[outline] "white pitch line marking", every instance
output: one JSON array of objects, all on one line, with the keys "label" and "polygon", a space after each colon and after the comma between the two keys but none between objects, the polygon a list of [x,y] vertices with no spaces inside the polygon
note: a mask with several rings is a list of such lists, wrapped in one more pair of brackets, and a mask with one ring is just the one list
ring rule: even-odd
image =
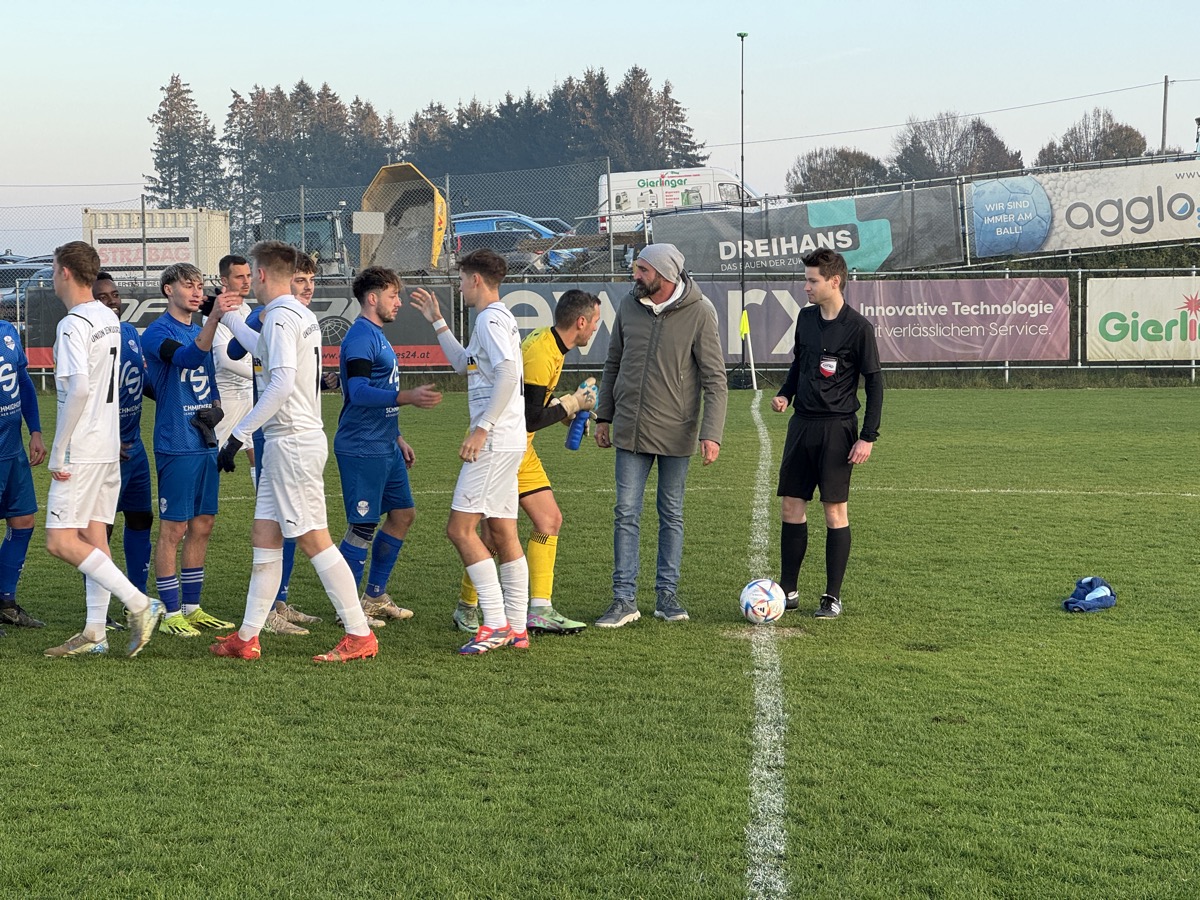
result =
[{"label": "white pitch line marking", "polygon": [[[754,628],[751,637],[755,714],[752,744],[752,759],[749,777],[751,817],[746,829],[747,858],[746,889],[748,898],[782,898],[789,895],[785,869],[787,841],[785,822],[786,796],[784,778],[786,715],[784,711],[780,656],[776,628],[767,626]],[[753,503],[748,560],[750,578],[766,577],[768,572],[769,511],[772,462],[771,438],[759,410],[763,392],[755,390],[751,409],[760,444]]]}]

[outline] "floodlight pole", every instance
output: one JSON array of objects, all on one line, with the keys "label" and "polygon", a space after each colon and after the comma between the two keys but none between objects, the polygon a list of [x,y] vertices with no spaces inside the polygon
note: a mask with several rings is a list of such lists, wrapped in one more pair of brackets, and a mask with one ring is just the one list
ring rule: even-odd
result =
[{"label": "floodlight pole", "polygon": [[745,84],[744,53],[746,32],[737,32],[740,48],[740,135],[739,198],[741,211],[740,224],[739,257],[741,315],[739,319],[739,332],[741,347],[741,359],[739,377],[736,386],[744,388],[747,365],[747,344],[745,336],[741,336],[741,324],[744,319],[746,307],[745,248],[745,229],[746,195],[744,174],[745,168],[745,157],[744,153],[745,139],[744,113],[745,109]]},{"label": "floodlight pole", "polygon": [[[745,266],[745,185],[744,177],[745,165],[744,147],[745,141],[744,119],[745,97],[744,54],[745,39],[749,33],[739,32],[741,74],[740,147],[739,187],[740,191],[741,211],[739,256],[740,264],[741,312],[745,315],[745,293],[746,289]],[[746,346],[744,338],[742,344],[742,366],[746,366]]]},{"label": "floodlight pole", "polygon": [[1160,150],[1160,155],[1166,155],[1167,129],[1168,93],[1169,89],[1169,76],[1164,75],[1163,86],[1163,103],[1162,124]]}]

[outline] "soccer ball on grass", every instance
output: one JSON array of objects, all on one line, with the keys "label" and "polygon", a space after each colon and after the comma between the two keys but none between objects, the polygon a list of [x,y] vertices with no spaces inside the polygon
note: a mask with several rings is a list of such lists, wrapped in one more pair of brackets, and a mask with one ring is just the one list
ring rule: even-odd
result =
[{"label": "soccer ball on grass", "polygon": [[740,606],[743,616],[750,622],[757,625],[775,622],[782,616],[785,610],[785,593],[778,584],[768,579],[756,579],[747,584],[740,596]]}]

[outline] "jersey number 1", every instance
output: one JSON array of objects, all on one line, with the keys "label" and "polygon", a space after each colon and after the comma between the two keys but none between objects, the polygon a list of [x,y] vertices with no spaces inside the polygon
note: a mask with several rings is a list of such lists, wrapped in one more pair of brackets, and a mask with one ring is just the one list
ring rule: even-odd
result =
[{"label": "jersey number 1", "polygon": [[114,347],[109,349],[112,360],[112,366],[110,372],[110,381],[107,394],[106,403],[110,403],[114,402],[117,371],[118,348]]}]

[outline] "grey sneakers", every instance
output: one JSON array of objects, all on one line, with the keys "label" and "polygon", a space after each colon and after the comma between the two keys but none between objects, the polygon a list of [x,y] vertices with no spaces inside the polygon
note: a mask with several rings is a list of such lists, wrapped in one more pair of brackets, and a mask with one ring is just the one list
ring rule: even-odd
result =
[{"label": "grey sneakers", "polygon": [[667,622],[680,622],[689,620],[689,616],[686,610],[678,601],[674,595],[663,594],[658,596],[654,616]]},{"label": "grey sneakers", "polygon": [[[606,612],[596,620],[596,626],[603,628],[617,628],[638,620],[641,615],[634,600],[619,600],[614,600]],[[689,616],[685,608],[680,604],[675,596],[666,594],[658,596],[654,616],[667,622],[680,622],[689,620]]]},{"label": "grey sneakers", "polygon": [[634,600],[618,600],[613,601],[608,610],[596,620],[596,626],[603,628],[616,628],[621,627],[640,618],[640,613]]}]

